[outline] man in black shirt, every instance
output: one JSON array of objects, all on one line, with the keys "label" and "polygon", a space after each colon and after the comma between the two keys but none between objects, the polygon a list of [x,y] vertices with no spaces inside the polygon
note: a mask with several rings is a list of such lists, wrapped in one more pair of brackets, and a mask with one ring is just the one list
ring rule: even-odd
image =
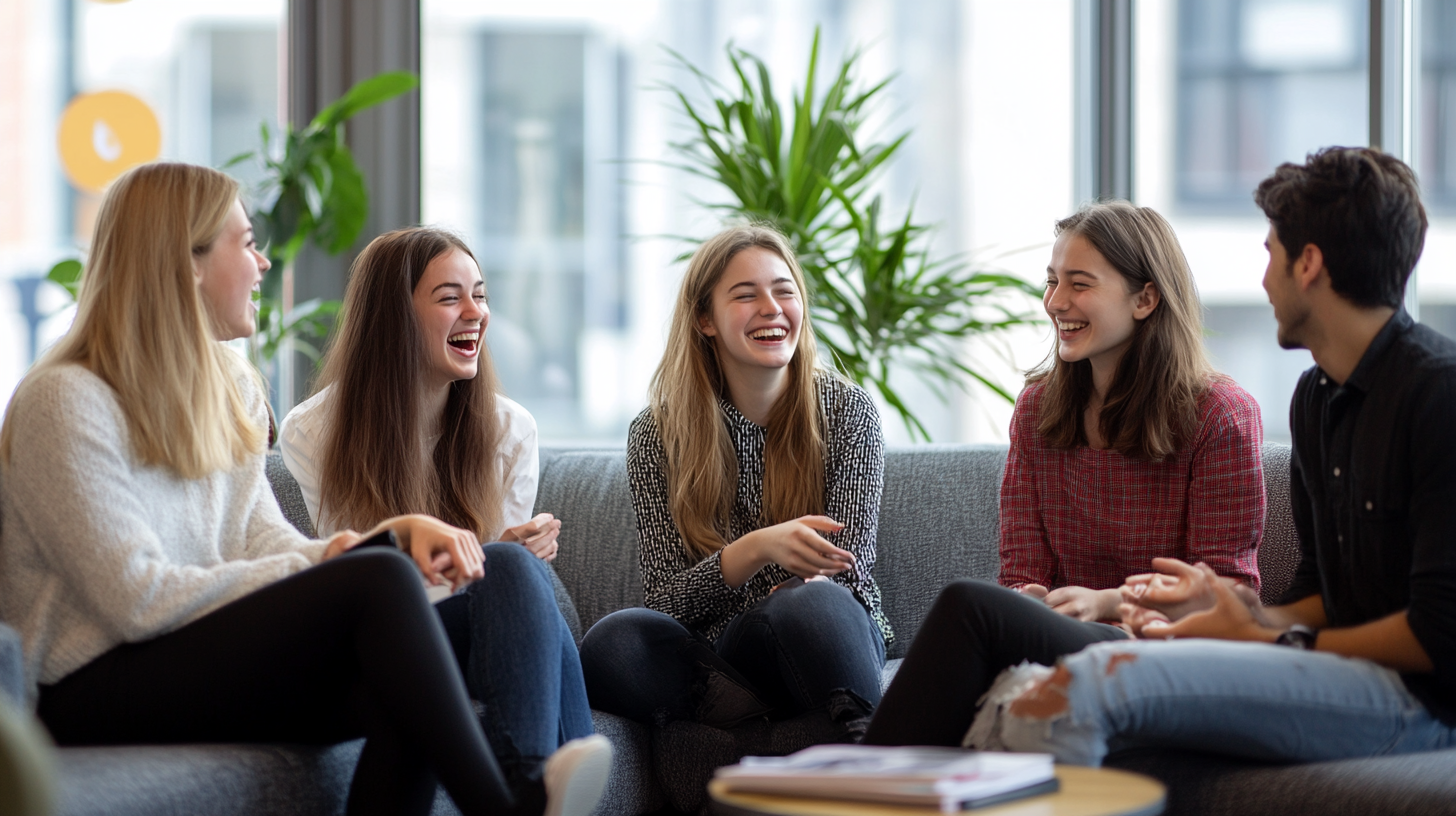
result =
[{"label": "man in black shirt", "polygon": [[1291,406],[1293,445],[1290,500],[1303,557],[1292,585],[1279,606],[1263,608],[1248,588],[1217,577],[1208,567],[1158,558],[1154,574],[1132,578],[1124,589],[1123,621],[1145,638],[1170,639],[1095,644],[1027,686],[1027,669],[1005,675],[972,731],[988,745],[1056,753],[1061,761],[1098,765],[1110,744],[1187,747],[1271,760],[1318,760],[1456,746],[1456,343],[1413,321],[1401,306],[1406,282],[1421,252],[1427,222],[1411,169],[1393,157],[1364,148],[1330,148],[1311,155],[1305,165],[1284,164],[1259,186],[1254,198],[1270,220],[1265,285],[1285,348],[1309,348],[1318,366],[1302,375]]}]

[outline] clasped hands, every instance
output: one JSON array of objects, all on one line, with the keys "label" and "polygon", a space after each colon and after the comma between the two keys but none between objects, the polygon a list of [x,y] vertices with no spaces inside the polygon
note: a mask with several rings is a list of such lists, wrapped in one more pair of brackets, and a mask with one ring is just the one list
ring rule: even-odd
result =
[{"label": "clasped hands", "polygon": [[558,550],[558,538],[562,522],[549,513],[539,513],[526,523],[506,529],[499,540],[510,542],[519,542],[540,559],[549,563],[556,558]]},{"label": "clasped hands", "polygon": [[1197,637],[1233,640],[1267,640],[1266,634],[1272,627],[1254,590],[1238,580],[1219,576],[1205,563],[1190,564],[1174,558],[1154,558],[1151,564],[1157,572],[1129,576],[1119,590],[1122,600],[1117,609],[1125,628],[1136,637],[1155,638],[1180,638]]},{"label": "clasped hands", "polygon": [[401,549],[411,557],[427,582],[433,585],[449,584],[455,590],[483,577],[484,554],[477,536],[473,532],[452,526],[431,516],[419,514],[410,514],[387,519],[365,534],[350,530],[340,531],[329,538],[322,559],[327,560],[348,551],[361,542],[387,530],[393,531]]}]

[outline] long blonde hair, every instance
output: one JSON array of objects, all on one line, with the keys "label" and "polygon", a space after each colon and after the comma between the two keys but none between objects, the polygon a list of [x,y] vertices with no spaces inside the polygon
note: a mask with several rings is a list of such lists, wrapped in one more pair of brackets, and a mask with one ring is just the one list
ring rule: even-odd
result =
[{"label": "long blonde hair", "polygon": [[[125,416],[133,454],[144,464],[168,467],[184,478],[197,478],[235,466],[263,450],[266,431],[251,419],[238,377],[243,370],[258,378],[214,337],[213,324],[198,290],[195,260],[211,250],[240,194],[237,181],[215,170],[181,163],[152,163],[133,168],[111,184],[100,209],[71,329],[36,364],[26,379],[48,368],[75,363],[87,368],[111,387]],[[0,433],[0,456],[8,461],[12,430],[8,421]]]},{"label": "long blonde hair", "polygon": [[[1099,419],[1100,430],[1110,449],[1134,458],[1156,462],[1180,451],[1196,430],[1199,401],[1215,374],[1202,341],[1202,311],[1191,270],[1171,225],[1153,209],[1120,201],[1092,204],[1056,224],[1057,236],[1082,236],[1124,277],[1129,294],[1141,290],[1151,281],[1161,298],[1150,316],[1137,322],[1131,343],[1118,364],[1103,401]],[[1083,418],[1094,389],[1090,361],[1068,362],[1060,358],[1055,344],[1047,359],[1028,378],[1028,382],[1045,382],[1038,431],[1051,447],[1066,449],[1088,444]]]},{"label": "long blonde hair", "polygon": [[719,401],[727,396],[726,383],[717,356],[715,341],[701,331],[701,318],[711,311],[713,291],[733,258],[741,251],[756,247],[775,253],[787,264],[804,305],[798,340],[789,369],[788,387],[770,411],[765,438],[762,523],[768,525],[823,512],[825,475],[824,420],[815,382],[816,376],[831,376],[819,369],[817,345],[810,320],[805,279],[791,247],[781,234],[769,227],[756,225],[729,228],[704,242],[692,256],[678,296],[665,353],[651,383],[649,406],[666,450],[670,511],[689,552],[702,559],[725,546],[738,477],[737,459]]},{"label": "long blonde hair", "polygon": [[387,518],[406,513],[426,513],[476,533],[481,540],[494,540],[501,532],[504,488],[500,469],[495,466],[502,433],[495,403],[499,384],[482,334],[476,377],[451,383],[431,468],[420,457],[421,428],[431,419],[419,415],[419,400],[427,364],[423,336],[413,304],[413,293],[430,262],[454,250],[475,258],[462,239],[446,230],[417,226],[385,233],[372,241],[354,262],[335,336],[323,360],[319,387],[331,387],[328,430],[322,442],[321,511],[334,525],[366,529]]}]

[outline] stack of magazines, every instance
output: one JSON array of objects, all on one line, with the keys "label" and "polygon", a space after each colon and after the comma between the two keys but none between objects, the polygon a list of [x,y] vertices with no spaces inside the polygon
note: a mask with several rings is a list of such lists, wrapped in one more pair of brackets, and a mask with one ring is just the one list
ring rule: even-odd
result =
[{"label": "stack of magazines", "polygon": [[740,764],[719,769],[715,777],[726,792],[754,793],[936,807],[947,813],[1057,791],[1052,755],[980,752],[954,748],[847,745],[820,745],[783,757],[745,757]]}]

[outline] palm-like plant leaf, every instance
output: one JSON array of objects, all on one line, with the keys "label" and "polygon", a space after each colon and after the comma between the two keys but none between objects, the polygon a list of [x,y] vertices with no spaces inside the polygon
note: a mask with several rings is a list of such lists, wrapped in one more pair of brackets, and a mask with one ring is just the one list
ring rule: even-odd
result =
[{"label": "palm-like plant leaf", "polygon": [[817,88],[821,36],[816,29],[802,91],[792,94],[789,108],[781,107],[766,63],[729,43],[727,54],[736,89],[717,82],[676,52],[668,52],[692,73],[711,100],[711,110],[695,105],[684,90],[669,87],[691,127],[691,138],[671,144],[682,160],[671,165],[719,184],[731,194],[733,203],[708,205],[733,218],[771,222],[789,238],[810,283],[810,309],[820,343],[844,375],[879,394],[901,417],[912,436],[929,439],[928,431],[892,383],[892,374],[901,367],[918,375],[945,399],[950,387],[977,381],[1007,401],[1013,397],[984,370],[960,359],[961,345],[970,337],[996,332],[1035,320],[1025,296],[1038,297],[1040,290],[1011,274],[974,266],[963,256],[933,259],[929,250],[930,227],[913,221],[913,207],[892,226],[881,227],[882,203],[872,185],[911,134],[904,132],[884,142],[864,138],[863,123],[892,78],[860,90],[853,75],[859,52],[846,55],[821,96]]},{"label": "palm-like plant leaf", "polygon": [[316,339],[325,335],[340,302],[313,300],[295,305],[286,315],[282,313],[282,272],[310,242],[334,256],[354,245],[368,217],[368,194],[364,179],[344,138],[344,125],[353,115],[418,87],[418,76],[408,72],[389,72],[358,82],[301,129],[287,128],[279,135],[280,149],[274,150],[274,139],[265,123],[260,130],[261,150],[233,157],[227,166],[251,159],[260,162],[265,178],[253,195],[259,205],[255,228],[274,265],[264,277],[259,305],[259,325],[251,350],[255,362],[273,360],[285,340],[294,339],[294,347],[312,359],[317,359]]}]

